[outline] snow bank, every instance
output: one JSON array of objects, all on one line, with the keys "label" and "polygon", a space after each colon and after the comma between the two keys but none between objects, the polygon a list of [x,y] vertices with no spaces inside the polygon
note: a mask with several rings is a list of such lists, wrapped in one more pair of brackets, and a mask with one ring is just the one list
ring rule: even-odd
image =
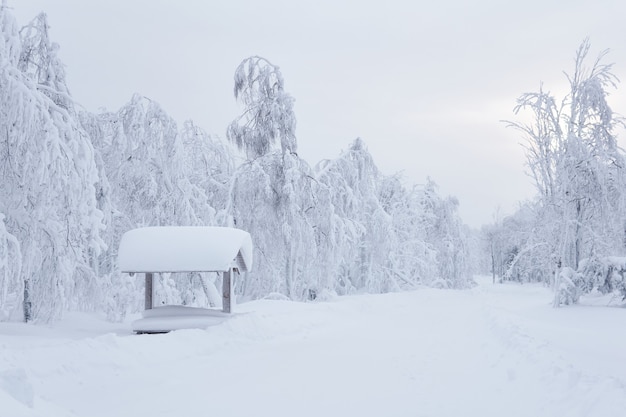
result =
[{"label": "snow bank", "polygon": [[226,271],[232,266],[235,259],[240,255],[247,271],[252,268],[252,243],[250,235],[243,230],[223,227],[145,227],[126,232],[122,237],[119,249],[118,262],[121,272],[191,272]]},{"label": "snow bank", "polygon": [[4,390],[9,395],[19,402],[31,408],[33,407],[34,401],[34,393],[33,388],[25,371],[23,368],[17,368],[0,372],[0,390]]},{"label": "snow bank", "polygon": [[183,306],[175,306],[163,306],[143,311],[141,319],[135,320],[132,324],[133,331],[138,332],[167,332],[171,330],[194,329],[202,329],[222,323],[233,315],[216,310]]}]

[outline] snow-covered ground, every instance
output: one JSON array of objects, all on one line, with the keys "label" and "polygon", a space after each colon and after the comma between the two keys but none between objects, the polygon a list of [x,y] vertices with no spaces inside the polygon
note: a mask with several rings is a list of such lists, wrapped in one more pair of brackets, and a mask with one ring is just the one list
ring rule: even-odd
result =
[{"label": "snow-covered ground", "polygon": [[492,285],[484,278],[478,287],[468,291],[424,289],[406,293],[344,297],[328,302],[308,303],[262,300],[238,306],[238,314],[228,321],[205,330],[183,330],[161,335],[132,335],[129,323],[110,324],[94,316],[75,314],[50,327],[0,322],[0,417],[63,416],[283,416],[525,416],[626,416],[626,308],[607,307],[605,300],[586,300],[587,306],[552,309],[550,292],[541,286]]}]

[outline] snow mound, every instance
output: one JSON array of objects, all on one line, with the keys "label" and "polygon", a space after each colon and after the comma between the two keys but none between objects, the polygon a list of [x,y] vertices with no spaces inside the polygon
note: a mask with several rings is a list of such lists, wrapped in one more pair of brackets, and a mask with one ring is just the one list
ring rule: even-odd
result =
[{"label": "snow mound", "polygon": [[30,382],[25,370],[22,368],[17,368],[0,372],[0,390],[4,390],[9,395],[19,402],[31,408],[34,406],[34,390],[32,385]]},{"label": "snow mound", "polygon": [[216,310],[183,306],[177,306],[169,305],[146,310],[142,314],[142,318],[134,321],[131,326],[134,332],[166,332],[171,330],[194,329],[205,329],[208,327],[218,325],[233,315]]}]

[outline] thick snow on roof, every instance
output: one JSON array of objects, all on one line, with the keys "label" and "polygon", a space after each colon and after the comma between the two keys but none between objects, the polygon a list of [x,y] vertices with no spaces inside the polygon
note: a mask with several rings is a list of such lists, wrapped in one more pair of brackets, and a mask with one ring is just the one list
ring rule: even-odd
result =
[{"label": "thick snow on roof", "polygon": [[250,270],[252,265],[252,243],[250,235],[243,230],[223,227],[148,227],[131,230],[122,235],[118,255],[118,261],[121,272],[191,272],[226,271],[233,266],[237,266],[236,258],[239,258],[239,267],[245,270]]}]

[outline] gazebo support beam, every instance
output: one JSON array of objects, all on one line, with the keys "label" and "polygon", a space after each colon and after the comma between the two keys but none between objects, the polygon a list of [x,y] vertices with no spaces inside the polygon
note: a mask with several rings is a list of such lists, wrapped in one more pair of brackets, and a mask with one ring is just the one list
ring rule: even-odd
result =
[{"label": "gazebo support beam", "polygon": [[153,286],[154,282],[153,277],[153,273],[149,272],[145,272],[145,310],[149,310],[153,308]]},{"label": "gazebo support beam", "polygon": [[231,313],[232,309],[231,303],[232,297],[232,267],[228,270],[223,272],[222,295],[222,301],[223,307],[222,311],[225,313]]}]

